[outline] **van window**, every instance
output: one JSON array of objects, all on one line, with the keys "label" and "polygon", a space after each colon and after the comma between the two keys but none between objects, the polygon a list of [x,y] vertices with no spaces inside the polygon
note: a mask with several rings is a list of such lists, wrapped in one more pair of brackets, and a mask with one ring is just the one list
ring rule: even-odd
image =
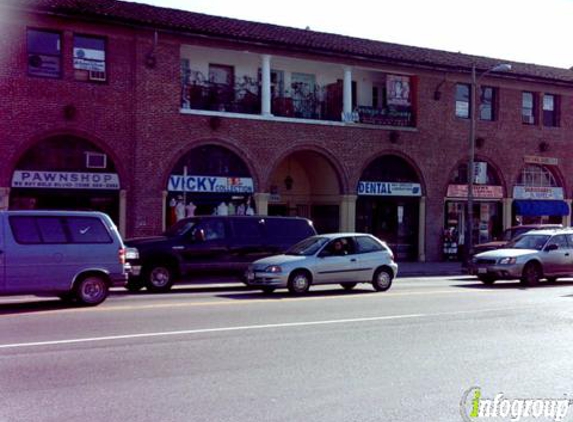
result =
[{"label": "van window", "polygon": [[290,219],[274,219],[270,218],[265,220],[266,230],[270,237],[275,238],[292,238],[303,239],[315,235],[312,227],[306,220]]},{"label": "van window", "polygon": [[224,222],[220,220],[205,220],[200,223],[196,228],[204,231],[205,240],[220,240],[225,239],[225,231]]},{"label": "van window", "polygon": [[34,217],[14,216],[10,216],[9,220],[12,232],[17,243],[22,244],[34,244],[41,243],[41,239],[40,234],[37,227],[36,222]]},{"label": "van window", "polygon": [[67,243],[67,239],[65,231],[60,217],[42,217],[35,219],[42,238],[43,243]]},{"label": "van window", "polygon": [[232,220],[233,230],[236,238],[241,239],[250,239],[250,240],[263,238],[261,233],[262,227],[258,218],[238,218]]},{"label": "van window", "polygon": [[71,238],[71,243],[112,243],[113,241],[108,231],[100,219],[88,217],[67,217],[67,223]]}]

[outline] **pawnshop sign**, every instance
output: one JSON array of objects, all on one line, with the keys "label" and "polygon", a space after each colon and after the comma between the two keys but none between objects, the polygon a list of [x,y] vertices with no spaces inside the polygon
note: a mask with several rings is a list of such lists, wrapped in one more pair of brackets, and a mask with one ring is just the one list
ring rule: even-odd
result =
[{"label": "pawnshop sign", "polygon": [[94,173],[72,172],[38,171],[16,170],[13,175],[11,186],[14,188],[32,188],[55,189],[86,189],[109,190],[120,190],[119,178],[117,174],[113,173]]}]

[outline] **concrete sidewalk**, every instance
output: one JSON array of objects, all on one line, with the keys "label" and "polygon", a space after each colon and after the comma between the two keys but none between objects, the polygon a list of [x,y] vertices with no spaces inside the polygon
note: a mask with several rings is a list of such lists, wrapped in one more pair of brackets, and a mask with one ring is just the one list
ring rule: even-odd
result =
[{"label": "concrete sidewalk", "polygon": [[462,275],[466,275],[465,271],[462,267],[460,262],[398,262],[398,277],[429,276],[443,276]]}]

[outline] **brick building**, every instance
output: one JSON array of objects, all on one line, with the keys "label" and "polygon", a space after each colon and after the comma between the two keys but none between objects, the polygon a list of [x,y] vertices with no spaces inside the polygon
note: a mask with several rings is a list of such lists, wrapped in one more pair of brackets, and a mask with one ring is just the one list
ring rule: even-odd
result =
[{"label": "brick building", "polygon": [[467,170],[472,66],[481,75],[477,109],[473,241],[491,240],[512,224],[538,221],[570,223],[573,168],[568,142],[573,130],[573,71],[513,62],[511,72],[485,72],[500,64],[500,60],[393,44],[109,0],[0,0],[0,113],[0,208],[100,209],[109,213],[126,236],[156,234],[184,215],[212,213],[298,215],[312,218],[319,231],[354,230],[370,232],[388,241],[400,259],[442,260],[445,233],[464,245],[463,229],[467,215]]}]

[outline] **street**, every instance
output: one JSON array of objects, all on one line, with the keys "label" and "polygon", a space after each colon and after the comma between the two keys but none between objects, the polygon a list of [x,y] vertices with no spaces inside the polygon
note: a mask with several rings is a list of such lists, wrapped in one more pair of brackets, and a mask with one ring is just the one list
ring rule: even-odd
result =
[{"label": "street", "polygon": [[[499,282],[488,288],[469,276],[398,278],[387,293],[375,293],[370,285],[359,285],[350,293],[335,285],[312,289],[306,296],[292,297],[282,290],[268,296],[237,285],[180,285],[169,294],[130,294],[120,289],[114,290],[106,302],[96,308],[67,308],[58,300],[27,297],[0,297],[0,391],[3,401],[0,411],[0,422],[33,421],[310,421],[339,422],[402,421],[463,421],[459,405],[465,391],[478,385],[483,396],[494,397],[498,392],[514,398],[572,398],[573,280],[524,289],[516,282]],[[573,420],[571,408],[565,420]]]}]

